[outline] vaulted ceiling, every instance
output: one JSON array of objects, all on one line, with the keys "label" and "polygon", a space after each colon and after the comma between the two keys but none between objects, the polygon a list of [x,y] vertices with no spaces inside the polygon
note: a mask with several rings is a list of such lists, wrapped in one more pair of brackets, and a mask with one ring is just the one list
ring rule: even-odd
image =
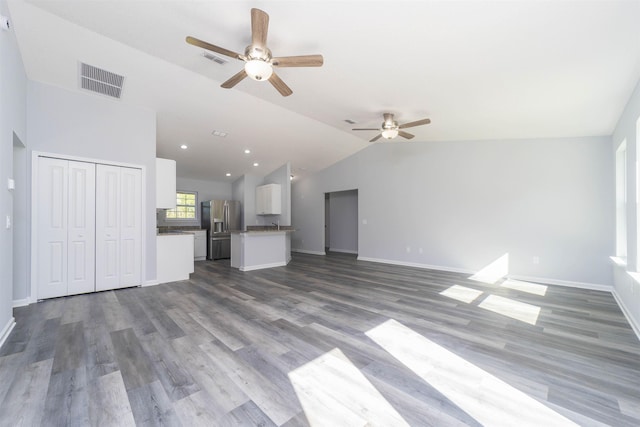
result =
[{"label": "vaulted ceiling", "polygon": [[[352,132],[351,127],[379,127],[384,112],[393,112],[400,123],[430,117],[432,124],[412,129],[416,137],[408,143],[396,139],[389,143],[427,144],[431,141],[563,137],[610,135],[640,75],[640,2],[635,0],[565,1],[244,1],[8,0],[27,75],[31,79],[78,91],[78,62],[84,62],[126,76],[121,101],[157,111],[157,156],[177,159],[179,176],[230,182],[245,173],[267,174],[289,160],[297,177],[313,173],[368,146],[375,132]],[[293,89],[293,96],[283,97],[269,84],[246,79],[232,89],[222,89],[219,85],[241,69],[244,63],[230,58],[223,66],[203,57],[203,50],[184,42],[189,35],[241,53],[250,42],[250,8],[257,7],[270,14],[268,45],[276,56],[323,54],[323,68],[280,68],[276,72]],[[223,138],[212,135],[214,129],[228,134]]]}]

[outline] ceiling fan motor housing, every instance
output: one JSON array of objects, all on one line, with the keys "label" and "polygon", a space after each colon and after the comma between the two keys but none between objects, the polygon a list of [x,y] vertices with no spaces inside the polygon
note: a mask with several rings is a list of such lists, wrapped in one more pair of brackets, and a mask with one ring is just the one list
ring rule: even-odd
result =
[{"label": "ceiling fan motor housing", "polygon": [[243,59],[245,60],[245,70],[250,78],[257,81],[262,81],[267,80],[271,77],[273,70],[271,63],[272,56],[271,52],[268,48],[259,46],[249,45],[245,50],[245,55]]}]

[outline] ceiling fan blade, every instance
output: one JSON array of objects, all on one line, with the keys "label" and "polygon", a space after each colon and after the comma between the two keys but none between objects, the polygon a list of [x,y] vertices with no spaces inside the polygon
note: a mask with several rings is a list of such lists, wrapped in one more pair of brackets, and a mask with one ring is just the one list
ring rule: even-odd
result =
[{"label": "ceiling fan blade", "polygon": [[224,88],[228,89],[233,87],[236,85],[245,78],[247,77],[247,73],[243,68],[242,70],[220,85],[223,89]]},{"label": "ceiling fan blade", "polygon": [[351,130],[354,131],[370,131],[374,130],[376,131],[380,131],[380,128],[355,128]]},{"label": "ceiling fan blade", "polygon": [[304,55],[300,56],[277,57],[272,59],[272,65],[280,67],[318,67],[323,65],[323,55]]},{"label": "ceiling fan blade", "polygon": [[431,120],[427,118],[427,119],[420,120],[403,124],[398,127],[401,129],[417,126],[429,124],[431,121]]},{"label": "ceiling fan blade", "polygon": [[380,134],[370,140],[369,142],[374,142],[381,138],[382,136],[382,134]]},{"label": "ceiling fan blade", "polygon": [[279,78],[280,77],[274,72],[269,79],[269,81],[276,89],[283,96],[288,96],[292,94],[293,93],[291,89]]},{"label": "ceiling fan blade", "polygon": [[227,56],[231,57],[235,59],[241,59],[241,55],[235,52],[214,45],[209,43],[190,36],[186,37],[186,42],[193,45]]},{"label": "ceiling fan blade", "polygon": [[269,15],[265,12],[261,10],[256,8],[251,8],[251,19],[252,41],[252,46],[262,47],[266,47],[269,19]]},{"label": "ceiling fan blade", "polygon": [[414,135],[407,132],[401,131],[399,129],[398,134],[398,135],[404,137],[402,138],[410,139],[414,138]]}]

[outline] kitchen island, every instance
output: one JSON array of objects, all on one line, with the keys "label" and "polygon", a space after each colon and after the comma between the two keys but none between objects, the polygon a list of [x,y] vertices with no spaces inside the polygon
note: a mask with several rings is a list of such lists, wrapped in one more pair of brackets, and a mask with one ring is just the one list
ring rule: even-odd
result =
[{"label": "kitchen island", "polygon": [[176,231],[157,234],[157,284],[184,280],[188,280],[190,276],[194,271],[194,234]]},{"label": "kitchen island", "polygon": [[231,267],[237,268],[241,271],[246,271],[283,266],[287,265],[291,258],[290,234],[295,230],[291,226],[282,227],[261,227],[261,229],[250,229],[246,231],[231,232]]}]

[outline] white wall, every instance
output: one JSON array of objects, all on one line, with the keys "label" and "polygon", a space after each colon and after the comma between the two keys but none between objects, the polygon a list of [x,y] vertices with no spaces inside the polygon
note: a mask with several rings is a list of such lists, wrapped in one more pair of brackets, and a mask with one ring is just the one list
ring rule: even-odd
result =
[{"label": "white wall", "polygon": [[[509,253],[509,274],[552,282],[576,282],[580,284],[612,285],[612,273],[608,258],[613,248],[614,213],[608,207],[613,205],[613,162],[609,137],[561,139],[408,143],[400,142],[375,144],[325,170],[293,185],[293,222],[300,231],[294,234],[292,249],[316,253],[323,252],[324,193],[357,188],[359,201],[359,223],[358,254],[362,258],[472,272],[478,271],[503,255]],[[539,264],[533,264],[533,257],[539,257]]]},{"label": "white wall", "polygon": [[[627,265],[614,265],[614,294],[635,330],[636,334],[640,337],[640,276],[637,274],[640,270],[638,263],[638,247],[639,243],[638,229],[638,218],[639,212],[636,183],[639,172],[637,168],[638,154],[638,138],[640,114],[640,83],[636,87],[617,125],[612,137],[612,157],[622,142],[626,140],[627,152],[627,252]],[[615,195],[615,187],[612,182],[610,192]],[[610,209],[615,211],[615,204],[611,203]],[[609,255],[615,255],[613,247]],[[611,232],[615,237],[615,232]]]},{"label": "white wall", "polygon": [[171,225],[172,226],[198,226],[201,224],[200,219],[200,202],[210,200],[234,200],[232,197],[232,184],[227,182],[212,181],[191,179],[187,178],[177,177],[177,181],[176,185],[178,191],[182,191],[197,192],[197,213],[198,217],[196,220],[188,221],[166,220],[165,215],[166,210],[158,210],[157,215],[157,221],[158,225],[163,226]]},{"label": "white wall", "polygon": [[41,83],[30,81],[28,85],[27,99],[28,137],[30,151],[36,151],[144,166],[144,198],[146,228],[143,237],[146,259],[143,268],[143,280],[154,281],[156,276],[156,229],[155,184],[156,122],[155,112],[149,110],[129,105],[124,102],[97,95],[66,90]]},{"label": "white wall", "polygon": [[[0,345],[3,341],[13,323],[13,268],[14,228],[6,229],[5,224],[5,219],[8,214],[14,223],[14,192],[8,191],[6,185],[8,178],[13,177],[14,147],[14,132],[21,141],[26,142],[26,94],[27,80],[16,40],[13,31],[0,31],[0,93],[2,97],[0,104],[0,217],[1,221],[0,234]],[[0,14],[10,17],[6,1],[0,0]]]},{"label": "white wall", "polygon": [[356,190],[329,193],[329,246],[331,251],[358,254],[358,191]]}]

